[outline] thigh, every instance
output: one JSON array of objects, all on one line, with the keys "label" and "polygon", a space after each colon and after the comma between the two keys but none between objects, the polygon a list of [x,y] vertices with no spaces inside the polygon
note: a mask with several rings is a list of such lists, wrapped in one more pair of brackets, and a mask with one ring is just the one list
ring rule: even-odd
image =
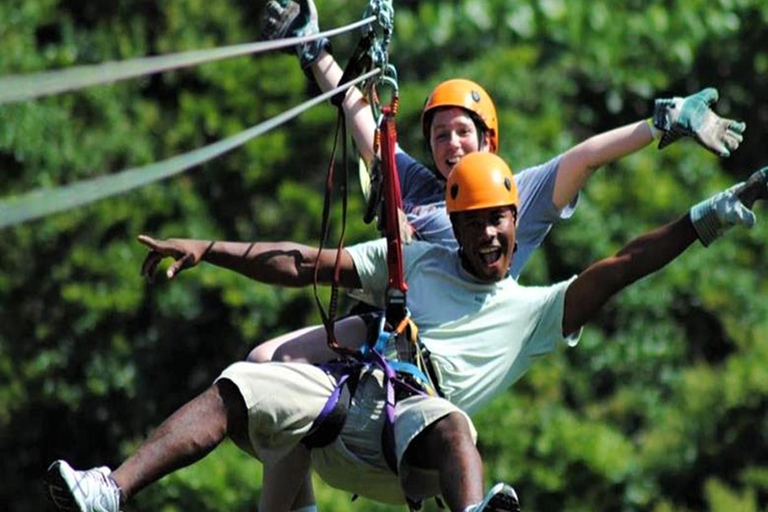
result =
[{"label": "thigh", "polygon": [[241,396],[247,412],[247,435],[250,446],[248,451],[267,464],[276,463],[297,446],[300,441],[308,432],[336,386],[336,380],[322,370],[310,365],[294,363],[272,363],[256,364],[241,362],[232,365],[224,370],[217,381],[230,381],[235,385]]},{"label": "thigh", "polygon": [[[316,326],[301,331],[295,336],[288,338],[279,337],[280,343],[274,349],[273,360],[283,362],[301,362],[313,364],[322,364],[338,357],[337,353],[327,345],[327,334],[324,326]],[[337,320],[334,325],[334,330],[338,343],[345,348],[352,350],[357,350],[364,344],[368,334],[368,326],[366,320],[359,316],[350,316]]]},{"label": "thigh", "polygon": [[[262,487],[258,510],[262,512],[283,512],[287,510],[293,510],[314,504],[309,475],[310,463],[309,451],[303,445],[299,444],[282,459],[275,463],[264,466]],[[300,491],[309,492],[309,496],[300,496]]]},{"label": "thigh", "polygon": [[422,442],[425,438],[421,434],[427,432],[444,419],[450,418],[452,422],[459,423],[465,435],[469,436],[474,444],[476,440],[476,431],[470,418],[462,411],[446,400],[440,398],[417,395],[398,402],[396,409],[395,430],[396,453],[400,475],[401,484],[408,496],[414,499],[423,499],[441,494],[439,475],[431,458],[420,453],[420,449],[430,450],[430,446],[424,446]]}]

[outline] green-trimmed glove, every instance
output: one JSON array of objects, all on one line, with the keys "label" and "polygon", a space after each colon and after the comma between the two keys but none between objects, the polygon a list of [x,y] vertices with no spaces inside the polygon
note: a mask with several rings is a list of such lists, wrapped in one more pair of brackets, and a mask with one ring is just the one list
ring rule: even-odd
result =
[{"label": "green-trimmed glove", "polygon": [[[319,33],[318,16],[313,0],[269,0],[265,8],[263,17],[262,40],[274,40],[295,37],[311,36]],[[330,42],[328,38],[322,38],[300,44],[295,47],[302,69],[307,70],[318,57],[322,49],[330,52]]]},{"label": "green-trimmed glove", "polygon": [[662,149],[684,136],[691,136],[703,147],[722,157],[729,157],[732,151],[736,150],[743,139],[743,134],[746,128],[745,123],[719,117],[710,108],[718,99],[718,91],[713,88],[708,88],[685,98],[677,97],[670,99],[657,99],[655,102],[653,120],[654,127],[663,132],[658,148]]},{"label": "green-trimmed glove", "polygon": [[690,211],[690,216],[695,230],[699,239],[704,246],[708,246],[730,228],[739,224],[752,228],[756,220],[755,216],[751,209],[755,201],[768,199],[768,166],[754,173],[746,182],[740,183],[697,204]]}]

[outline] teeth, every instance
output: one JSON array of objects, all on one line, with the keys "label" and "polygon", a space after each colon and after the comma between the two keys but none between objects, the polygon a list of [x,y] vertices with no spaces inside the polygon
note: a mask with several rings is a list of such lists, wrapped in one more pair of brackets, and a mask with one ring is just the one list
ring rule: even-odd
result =
[{"label": "teeth", "polygon": [[480,253],[483,254],[488,254],[493,253],[499,250],[499,248],[492,247],[490,248],[486,248],[480,249]]}]

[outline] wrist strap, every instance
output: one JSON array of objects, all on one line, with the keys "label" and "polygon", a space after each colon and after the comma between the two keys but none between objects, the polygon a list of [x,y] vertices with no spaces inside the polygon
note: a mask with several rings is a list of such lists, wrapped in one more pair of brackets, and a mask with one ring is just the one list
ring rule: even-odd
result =
[{"label": "wrist strap", "polygon": [[671,131],[673,123],[671,110],[675,108],[675,100],[674,99],[659,99],[655,100],[654,107],[653,121],[652,125],[657,129],[666,132]]},{"label": "wrist strap", "polygon": [[657,140],[660,139],[664,132],[660,130],[654,126],[654,121],[653,117],[646,119],[646,121],[649,129],[653,139]]}]

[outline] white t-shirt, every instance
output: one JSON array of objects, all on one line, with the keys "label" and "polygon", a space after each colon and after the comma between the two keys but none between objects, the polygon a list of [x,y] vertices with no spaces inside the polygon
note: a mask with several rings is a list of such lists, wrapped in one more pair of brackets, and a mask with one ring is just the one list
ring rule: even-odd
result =
[{"label": "white t-shirt", "polygon": [[[535,360],[551,351],[562,341],[575,346],[579,333],[566,339],[561,335],[565,292],[572,279],[547,287],[523,287],[510,277],[495,283],[480,283],[462,268],[457,251],[423,241],[404,246],[405,273],[408,286],[408,306],[422,341],[429,350],[440,375],[440,387],[447,399],[468,413],[473,413],[520,378]],[[364,289],[383,300],[387,283],[386,240],[382,239],[345,248],[352,257]]]}]

